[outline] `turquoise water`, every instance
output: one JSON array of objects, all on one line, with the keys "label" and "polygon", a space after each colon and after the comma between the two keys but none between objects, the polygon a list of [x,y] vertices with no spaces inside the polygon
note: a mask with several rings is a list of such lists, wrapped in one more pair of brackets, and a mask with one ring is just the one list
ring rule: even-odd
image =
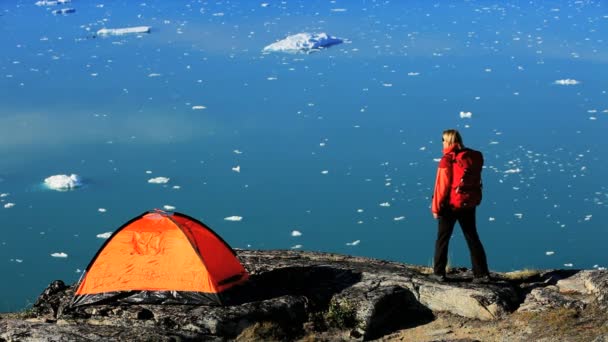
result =
[{"label": "turquoise water", "polygon": [[[602,1],[548,2],[541,4],[463,1],[452,3],[361,1],[224,1],[213,2],[125,1],[88,2],[75,0],[66,6],[40,7],[31,2],[5,1],[0,2],[0,195],[0,257],[0,312],[27,307],[52,279],[75,282],[104,241],[96,235],[112,231],[143,211],[168,205],[205,222],[234,247],[260,249],[299,249],[352,254],[430,266],[437,225],[428,211],[443,128],[460,128],[466,144],[485,153],[484,200],[478,211],[479,230],[492,270],[503,271],[525,268],[593,268],[608,266],[604,245],[608,235],[605,133],[608,121],[608,46],[608,8]],[[326,32],[347,42],[313,54],[261,54],[266,45],[298,32]],[[41,185],[47,176],[74,173],[82,176],[85,186],[69,192],[51,191]],[[97,29],[151,25],[151,34],[94,38]],[[468,252],[461,234],[457,229],[450,250],[450,264],[469,266]],[[74,14],[53,16],[52,9],[74,7]],[[149,184],[148,178],[170,177],[168,184]],[[579,85],[559,85],[554,81],[575,78]],[[228,216],[242,216],[241,222],[226,221]],[[460,112],[472,112],[472,118],[460,118]],[[50,256],[62,252],[67,258]]]}]

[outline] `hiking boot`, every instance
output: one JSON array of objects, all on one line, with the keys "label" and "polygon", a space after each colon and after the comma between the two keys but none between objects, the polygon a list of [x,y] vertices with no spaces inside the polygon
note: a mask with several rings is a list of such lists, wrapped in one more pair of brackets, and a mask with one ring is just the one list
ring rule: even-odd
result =
[{"label": "hiking boot", "polygon": [[491,282],[492,280],[489,275],[485,275],[483,276],[478,276],[473,278],[472,283],[479,284],[486,284]]},{"label": "hiking boot", "polygon": [[445,282],[446,280],[446,276],[444,275],[436,274],[432,274],[427,277],[430,278],[432,280],[439,282]]}]

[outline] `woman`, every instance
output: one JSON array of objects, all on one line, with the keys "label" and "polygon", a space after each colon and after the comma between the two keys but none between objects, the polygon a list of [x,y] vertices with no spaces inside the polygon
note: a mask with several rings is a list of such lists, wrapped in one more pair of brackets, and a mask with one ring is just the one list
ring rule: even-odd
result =
[{"label": "woman", "polygon": [[[477,233],[476,220],[476,207],[481,199],[481,168],[483,164],[483,158],[480,152],[465,148],[460,133],[456,130],[450,129],[443,132],[442,138],[444,155],[439,163],[432,204],[432,213],[434,218],[438,220],[438,233],[435,247],[434,264],[434,273],[431,277],[436,280],[445,281],[449,240],[451,236],[457,220],[463,232],[470,251],[474,277],[473,282],[478,283],[490,281],[485,251]],[[468,203],[463,202],[464,195],[461,190],[464,176],[472,173],[474,178],[472,182],[478,185],[468,185],[465,193],[469,193],[467,199]],[[470,169],[477,170],[469,172],[468,166],[463,172],[460,161],[464,159],[466,154],[468,162],[474,164]],[[455,173],[459,173],[458,177],[453,177]],[[478,192],[477,196],[469,195]],[[456,170],[458,166],[462,170]]]}]

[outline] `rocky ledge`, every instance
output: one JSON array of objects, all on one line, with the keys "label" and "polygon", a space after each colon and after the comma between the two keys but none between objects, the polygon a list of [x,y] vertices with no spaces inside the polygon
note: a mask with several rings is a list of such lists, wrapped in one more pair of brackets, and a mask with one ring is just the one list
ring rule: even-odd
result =
[{"label": "rocky ledge", "polygon": [[[608,306],[608,271],[553,270],[538,272],[493,273],[493,281],[485,284],[472,283],[472,274],[466,269],[452,269],[446,282],[438,282],[428,277],[428,268],[358,257],[322,253],[289,251],[260,251],[238,250],[238,257],[251,274],[250,281],[233,292],[228,306],[154,305],[99,305],[74,308],[69,306],[75,288],[58,280],[51,283],[31,309],[18,313],[0,315],[0,341],[145,340],[164,341],[289,340],[308,339],[312,336],[331,336],[330,340],[368,340],[394,335],[396,331],[407,330],[433,322],[438,316],[447,314],[469,320],[491,322],[499,321],[517,313],[567,308],[577,310],[593,307],[604,313]],[[597,337],[598,341],[608,341],[608,335]]]}]

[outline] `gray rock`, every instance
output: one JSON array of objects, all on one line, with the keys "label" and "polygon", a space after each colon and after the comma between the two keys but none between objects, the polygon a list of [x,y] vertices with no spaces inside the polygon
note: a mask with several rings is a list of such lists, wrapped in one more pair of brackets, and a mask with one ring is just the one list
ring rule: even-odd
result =
[{"label": "gray rock", "polygon": [[558,281],[557,284],[561,292],[574,292],[592,296],[593,299],[601,306],[608,309],[608,270],[587,270],[585,271],[581,271],[571,277]]},{"label": "gray rock", "polygon": [[557,286],[548,286],[543,288],[535,288],[527,295],[523,304],[519,307],[518,311],[525,312],[545,311],[550,309],[561,308],[571,308],[581,310],[588,304],[584,299],[573,298],[560,293]]}]

